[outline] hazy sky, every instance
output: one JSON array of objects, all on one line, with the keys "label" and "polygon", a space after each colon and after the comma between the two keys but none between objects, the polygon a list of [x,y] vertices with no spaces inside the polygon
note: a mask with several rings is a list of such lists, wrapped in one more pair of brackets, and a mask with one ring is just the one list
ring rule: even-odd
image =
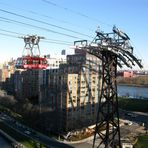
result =
[{"label": "hazy sky", "polygon": [[127,33],[131,40],[131,45],[134,46],[134,52],[137,56],[143,60],[144,65],[145,69],[148,69],[148,51],[147,47],[148,39],[148,0],[10,0],[0,0],[0,38],[1,42],[0,51],[0,61],[12,57],[16,58],[22,55],[24,45],[24,41],[18,37],[29,34],[36,34],[45,37],[47,42],[44,40],[40,42],[41,54],[60,54],[62,49],[66,49],[67,53],[73,53],[73,49],[69,48],[75,40],[85,39],[92,40],[94,36],[98,26],[100,26],[101,30],[105,32],[111,32],[114,25],[122,30]]}]

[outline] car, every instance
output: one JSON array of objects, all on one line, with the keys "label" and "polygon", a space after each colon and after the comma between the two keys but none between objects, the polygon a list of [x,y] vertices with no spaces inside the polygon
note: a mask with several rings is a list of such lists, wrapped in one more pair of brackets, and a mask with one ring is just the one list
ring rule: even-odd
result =
[{"label": "car", "polygon": [[136,114],[132,114],[131,118],[132,116],[134,118],[138,116]]},{"label": "car", "polygon": [[40,137],[37,133],[35,136],[34,134],[35,138],[39,139],[38,138]]},{"label": "car", "polygon": [[30,131],[26,130],[23,132],[28,135],[32,134],[31,133]]},{"label": "car", "polygon": [[127,113],[126,111],[125,115],[128,116],[132,116],[132,113]]}]

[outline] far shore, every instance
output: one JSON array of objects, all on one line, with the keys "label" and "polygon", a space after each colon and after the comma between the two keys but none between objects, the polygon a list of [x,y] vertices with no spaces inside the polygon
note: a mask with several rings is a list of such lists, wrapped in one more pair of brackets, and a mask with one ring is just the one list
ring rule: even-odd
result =
[{"label": "far shore", "polygon": [[116,84],[122,86],[126,86],[139,87],[143,87],[148,88],[148,85],[144,85],[136,84],[129,84],[121,83]]}]

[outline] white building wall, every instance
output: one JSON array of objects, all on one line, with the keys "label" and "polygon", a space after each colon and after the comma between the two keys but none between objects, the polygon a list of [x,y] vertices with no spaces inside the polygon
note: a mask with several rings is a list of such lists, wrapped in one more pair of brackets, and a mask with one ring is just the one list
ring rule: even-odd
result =
[{"label": "white building wall", "polygon": [[48,65],[47,69],[58,69],[60,64],[67,63],[66,61],[67,61],[66,59],[66,55],[52,55],[48,58],[47,59],[49,66]]}]

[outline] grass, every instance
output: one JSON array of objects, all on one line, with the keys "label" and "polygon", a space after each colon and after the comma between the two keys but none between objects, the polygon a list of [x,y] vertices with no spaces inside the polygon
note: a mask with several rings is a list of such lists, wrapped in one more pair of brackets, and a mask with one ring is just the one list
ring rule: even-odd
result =
[{"label": "grass", "polygon": [[22,143],[25,147],[30,148],[34,148],[35,147],[39,148],[40,146],[41,145],[37,142],[31,139],[30,138],[23,135],[17,131],[8,126],[2,122],[0,122],[0,129],[1,129],[6,133],[12,137],[17,141],[20,143]]},{"label": "grass", "polygon": [[144,112],[148,112],[148,100],[137,99],[123,98],[119,98],[119,108],[125,109],[126,110],[135,111]]},{"label": "grass", "polygon": [[136,148],[148,148],[148,135],[142,135],[144,136],[139,136],[138,139],[137,143],[133,146]]}]

